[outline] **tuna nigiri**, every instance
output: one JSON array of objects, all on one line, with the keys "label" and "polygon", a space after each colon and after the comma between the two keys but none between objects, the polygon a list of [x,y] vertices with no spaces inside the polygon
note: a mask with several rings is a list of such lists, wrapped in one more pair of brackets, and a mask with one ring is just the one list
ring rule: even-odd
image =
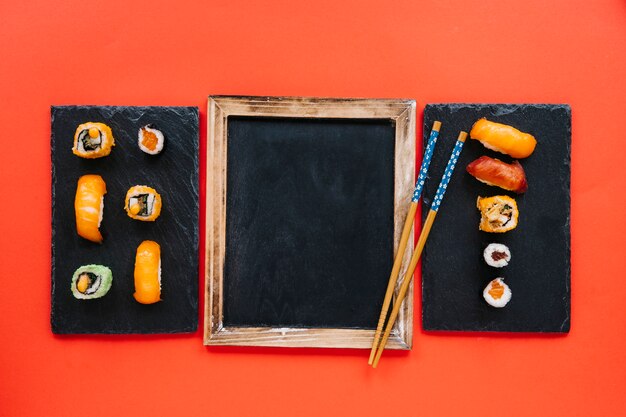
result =
[{"label": "tuna nigiri", "polygon": [[139,245],[136,252],[134,275],[135,290],[134,297],[136,301],[142,304],[152,304],[160,301],[161,287],[161,269],[160,248],[159,244],[153,241],[146,240]]},{"label": "tuna nigiri", "polygon": [[106,184],[100,175],[85,175],[79,178],[77,188],[75,199],[75,212],[77,233],[82,237],[93,242],[101,243],[103,239],[99,229],[103,217],[104,199],[104,194],[106,194]]},{"label": "tuna nigiri", "polygon": [[508,164],[495,158],[491,158],[487,156],[483,156],[468,164],[466,171],[480,181],[489,185],[501,187],[506,190],[513,191],[517,193],[523,193],[527,191],[528,186],[524,170],[519,162],[515,160],[512,164]]}]

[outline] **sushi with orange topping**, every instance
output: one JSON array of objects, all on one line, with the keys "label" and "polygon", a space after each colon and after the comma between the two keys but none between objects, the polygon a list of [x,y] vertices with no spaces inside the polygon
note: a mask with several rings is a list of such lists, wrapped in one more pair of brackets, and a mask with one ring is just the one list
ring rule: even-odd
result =
[{"label": "sushi with orange topping", "polygon": [[140,149],[144,152],[148,154],[153,155],[159,154],[162,150],[164,145],[165,138],[162,132],[154,127],[155,126],[150,124],[140,128],[138,135],[138,145]]},{"label": "sushi with orange topping", "polygon": [[96,243],[101,243],[103,238],[99,228],[102,222],[104,206],[104,196],[106,193],[106,185],[101,176],[89,174],[79,178],[75,197],[75,207],[76,227],[78,235],[86,239]]},{"label": "sushi with orange topping", "polygon": [[138,185],[130,188],[127,192],[125,200],[125,209],[129,217],[136,220],[145,221],[154,221],[159,217],[162,206],[162,200],[160,195],[154,188],[143,185]]},{"label": "sushi with orange topping", "polygon": [[485,288],[483,292],[483,296],[486,302],[490,305],[497,308],[501,308],[507,305],[511,299],[512,293],[510,289],[506,283],[504,283],[503,279],[499,277],[491,281]]},{"label": "sushi with orange topping", "polygon": [[135,288],[134,297],[136,301],[142,304],[152,304],[161,301],[161,265],[160,246],[157,242],[146,240],[139,245],[136,252],[134,275],[134,280]]},{"label": "sushi with orange topping", "polygon": [[88,122],[78,126],[75,133],[72,151],[75,155],[83,158],[92,159],[103,157],[109,155],[113,146],[116,144],[110,127],[104,123],[94,122]]}]

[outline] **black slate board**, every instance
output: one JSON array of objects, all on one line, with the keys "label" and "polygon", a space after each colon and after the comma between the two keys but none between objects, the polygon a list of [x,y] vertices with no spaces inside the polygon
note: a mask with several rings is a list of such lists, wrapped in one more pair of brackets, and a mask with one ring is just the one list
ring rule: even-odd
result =
[{"label": "black slate board", "polygon": [[348,120],[232,117],[228,117],[228,136],[226,250],[224,277],[224,325],[231,326],[357,328],[375,328],[393,259],[393,215],[395,127],[392,120]]},{"label": "black slate board", "polygon": [[[424,188],[425,207],[429,207],[459,131],[469,132],[474,122],[482,117],[510,125],[534,135],[538,143],[533,155],[520,161],[526,173],[529,189],[525,194],[519,195],[480,183],[465,171],[467,164],[484,154],[511,163],[511,157],[486,149],[477,141],[468,139],[460,158],[422,256],[422,317],[424,330],[527,332],[568,332],[570,328],[570,171],[571,115],[568,105],[533,105],[435,104],[426,106],[424,113],[424,146],[434,120],[443,122],[440,139],[431,163],[429,178]],[[486,233],[478,230],[480,214],[476,206],[477,196],[510,195],[516,199],[520,212],[518,228],[503,234]],[[505,308],[497,309],[487,305],[481,293],[490,280],[499,276],[504,277],[514,296]],[[512,250],[512,261],[504,268],[490,268],[482,258],[483,249],[491,242],[505,243]],[[422,210],[424,220],[428,210]]]},{"label": "black slate board", "polygon": [[[198,312],[198,143],[199,116],[197,107],[125,107],[60,106],[52,108],[52,302],[51,323],[53,332],[65,334],[98,333],[164,333],[191,332],[197,330]],[[74,200],[78,178],[85,174],[100,174],[108,186],[101,230],[105,240],[100,246],[76,235]],[[161,246],[162,274],[162,301],[151,305],[138,304],[133,298],[134,286],[133,276],[136,247],[146,239],[157,241]],[[92,160],[80,158],[72,154],[73,135],[78,125],[88,121],[107,123],[111,127],[116,144],[109,156]],[[93,263],[109,266],[113,274],[113,286],[103,298],[90,300],[77,300],[71,295],[70,286],[72,274],[79,266]],[[130,219],[123,209],[126,192],[132,185],[150,185],[162,195],[163,205],[160,217],[154,222],[142,222]],[[138,128],[152,122],[167,136],[164,150],[157,156],[146,155],[137,147]]]}]

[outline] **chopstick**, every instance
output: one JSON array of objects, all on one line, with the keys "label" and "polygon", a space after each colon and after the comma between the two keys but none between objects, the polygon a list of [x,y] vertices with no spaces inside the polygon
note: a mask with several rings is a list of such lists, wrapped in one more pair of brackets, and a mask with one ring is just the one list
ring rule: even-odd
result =
[{"label": "chopstick", "polygon": [[402,232],[398,249],[394,261],[375,334],[368,362],[370,366],[373,361],[387,315],[389,307],[397,281],[403,257],[414,221],[416,210],[423,188],[424,182],[426,178],[434,149],[441,126],[441,122],[435,121],[432,128],[424,154],[418,177],[405,223]]},{"label": "chopstick", "polygon": [[416,267],[433,224],[458,159],[467,136],[466,132],[461,131],[445,170],[423,227],[415,250],[411,258],[410,264],[403,281],[397,298],[387,324],[386,329],[375,356],[372,367],[376,368],[383,352],[400,309],[405,297]]}]

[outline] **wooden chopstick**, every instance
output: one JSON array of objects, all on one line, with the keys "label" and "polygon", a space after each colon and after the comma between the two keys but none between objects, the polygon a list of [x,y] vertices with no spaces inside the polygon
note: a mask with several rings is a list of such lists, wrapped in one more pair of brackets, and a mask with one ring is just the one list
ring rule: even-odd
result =
[{"label": "wooden chopstick", "polygon": [[434,199],[421,232],[416,248],[411,258],[410,264],[403,281],[397,298],[387,324],[384,334],[376,353],[372,366],[376,368],[383,352],[400,309],[405,297],[416,267],[433,224],[437,213],[451,177],[468,133],[462,131],[459,135],[438,188]]},{"label": "wooden chopstick", "polygon": [[416,211],[433,153],[441,126],[441,122],[435,121],[432,128],[424,154],[418,177],[405,223],[402,232],[398,249],[394,261],[380,315],[369,358],[368,365],[372,364],[380,338],[397,281],[403,257],[414,221]]}]

